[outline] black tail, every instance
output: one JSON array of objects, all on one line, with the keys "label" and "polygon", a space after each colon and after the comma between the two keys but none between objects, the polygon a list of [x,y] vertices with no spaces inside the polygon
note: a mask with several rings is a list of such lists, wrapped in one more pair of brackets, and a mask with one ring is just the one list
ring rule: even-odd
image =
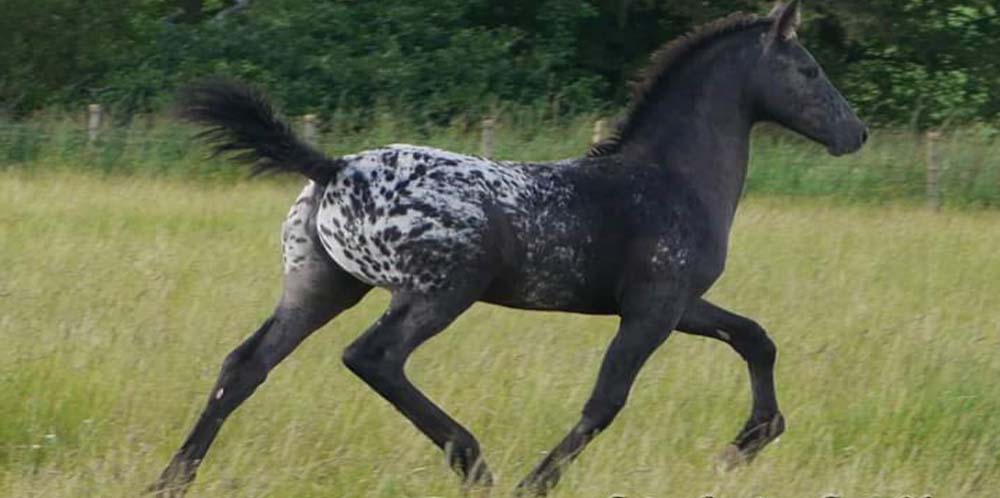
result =
[{"label": "black tail", "polygon": [[223,80],[206,80],[183,88],[178,95],[178,114],[183,119],[210,127],[199,134],[199,138],[213,145],[215,154],[236,153],[231,159],[254,165],[254,175],[268,171],[282,171],[297,172],[321,184],[327,184],[342,166],[342,161],[330,158],[297,138],[289,126],[276,113],[263,94],[244,84]]}]

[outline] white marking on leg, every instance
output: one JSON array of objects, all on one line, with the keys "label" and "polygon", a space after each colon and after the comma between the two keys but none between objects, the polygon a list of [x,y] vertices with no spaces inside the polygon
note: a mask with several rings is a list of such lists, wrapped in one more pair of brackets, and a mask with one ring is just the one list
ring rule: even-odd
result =
[{"label": "white marking on leg", "polygon": [[224,388],[219,388],[215,394],[214,398],[217,400],[221,399],[223,397],[224,393]]}]

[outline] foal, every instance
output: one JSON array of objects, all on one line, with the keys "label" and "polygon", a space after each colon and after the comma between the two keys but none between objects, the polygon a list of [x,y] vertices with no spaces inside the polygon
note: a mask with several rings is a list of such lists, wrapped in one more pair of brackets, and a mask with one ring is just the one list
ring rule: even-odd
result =
[{"label": "foal", "polygon": [[477,301],[524,309],[620,315],[620,326],[605,355],[596,385],[578,423],[519,485],[520,492],[542,495],[558,482],[562,469],[620,413],[641,366],[674,329],[727,342],[748,363],[753,396],[752,415],[723,457],[730,464],[749,460],[784,430],[771,376],[777,350],[762,328],[753,321],[720,308],[701,298],[723,271],[730,228],[746,176],[751,126],[764,119],[777,122],[826,146],[835,155],[857,151],[867,139],[866,128],[798,40],[799,2],[795,0],[764,17],[734,15],[704,27],[658,51],[615,138],[596,146],[586,157],[544,164],[503,163],[422,147],[397,145],[337,158],[328,157],[297,139],[259,93],[237,84],[213,81],[189,88],[180,101],[184,117],[211,127],[205,134],[220,152],[239,152],[237,159],[256,164],[258,170],[294,171],[311,180],[295,203],[283,227],[284,291],[275,311],[252,336],[228,355],[201,417],[153,489],[182,494],[226,418],[264,382],[266,375],[311,333],[360,300],[374,286],[390,290],[393,299],[385,313],[344,352],[343,362],[446,453],[451,466],[468,484],[491,485],[492,478],[474,436],[432,402],[408,380],[403,368],[409,355]]}]

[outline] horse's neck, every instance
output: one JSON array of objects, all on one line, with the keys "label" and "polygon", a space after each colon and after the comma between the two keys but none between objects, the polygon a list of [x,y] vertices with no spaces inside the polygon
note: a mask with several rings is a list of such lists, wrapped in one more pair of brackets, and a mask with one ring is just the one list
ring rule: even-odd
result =
[{"label": "horse's neck", "polygon": [[656,164],[668,171],[672,177],[682,178],[707,207],[713,210],[714,217],[728,231],[743,189],[749,157],[750,130],[753,124],[752,108],[746,98],[741,75],[746,73],[738,68],[735,54],[728,56],[716,53],[707,55],[711,60],[703,64],[693,61],[685,65],[651,100],[649,110],[639,117],[643,120],[623,147],[623,153],[643,162]]}]

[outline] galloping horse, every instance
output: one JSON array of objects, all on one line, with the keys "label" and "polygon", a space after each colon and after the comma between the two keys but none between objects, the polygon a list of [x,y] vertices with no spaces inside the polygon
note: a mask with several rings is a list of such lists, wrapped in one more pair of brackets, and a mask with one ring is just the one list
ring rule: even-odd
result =
[{"label": "galloping horse", "polygon": [[578,423],[517,487],[523,493],[543,495],[556,484],[564,468],[620,413],[641,366],[674,329],[727,342],[748,364],[753,396],[752,414],[723,457],[729,463],[747,462],[785,429],[772,382],[776,348],[760,325],[701,298],[723,272],[730,230],[747,172],[751,129],[759,121],[773,121],[824,145],[835,155],[857,151],[867,139],[867,129],[796,37],[801,5],[795,0],[778,6],[766,17],[732,14],[669,44],[657,52],[615,137],[594,147],[585,157],[540,164],[501,162],[423,147],[395,145],[342,157],[329,157],[296,138],[259,92],[236,83],[209,81],[188,88],[181,99],[182,116],[211,127],[204,135],[222,152],[238,152],[236,159],[255,164],[257,169],[297,172],[310,180],[293,206],[283,227],[284,291],[271,317],[227,358],[199,420],[152,490],[182,495],[225,420],[307,336],[356,303],[373,287],[386,288],[392,295],[388,309],[343,354],[343,362],[445,452],[450,464],[468,486],[493,484],[475,437],[408,381],[403,367],[411,353],[477,301],[517,308],[621,316],[620,326],[606,353],[593,392]]}]

